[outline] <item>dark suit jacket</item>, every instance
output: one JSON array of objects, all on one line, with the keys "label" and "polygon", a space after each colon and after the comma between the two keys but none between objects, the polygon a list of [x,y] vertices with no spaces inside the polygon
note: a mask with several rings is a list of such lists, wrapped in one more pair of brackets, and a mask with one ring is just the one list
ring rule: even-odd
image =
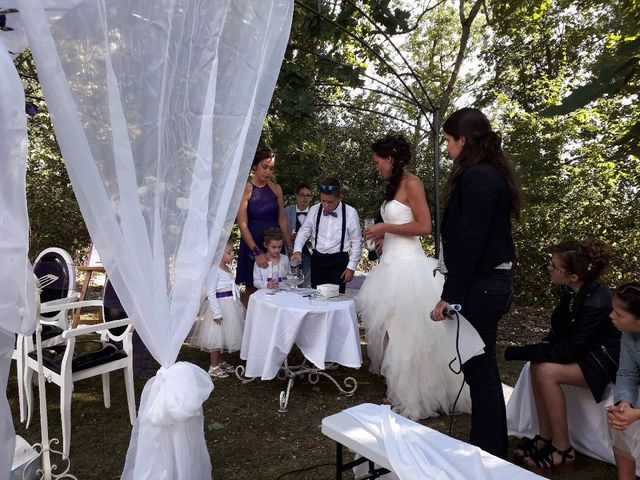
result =
[{"label": "dark suit jacket", "polygon": [[442,225],[442,235],[444,259],[448,274],[443,288],[442,299],[450,303],[464,304],[464,299],[471,280],[476,276],[488,273],[497,266],[516,259],[516,251],[511,232],[511,192],[506,180],[496,167],[490,164],[482,163],[472,167],[457,178],[454,194],[449,198],[445,207]]}]

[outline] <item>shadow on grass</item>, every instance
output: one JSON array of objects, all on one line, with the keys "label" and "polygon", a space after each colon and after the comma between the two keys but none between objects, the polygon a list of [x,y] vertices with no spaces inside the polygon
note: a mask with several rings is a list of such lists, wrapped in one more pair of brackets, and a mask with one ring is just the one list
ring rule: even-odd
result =
[{"label": "shadow on grass", "polygon": [[[322,418],[363,402],[379,403],[385,395],[385,386],[381,377],[369,374],[366,363],[358,370],[340,368],[333,372],[338,380],[354,375],[360,386],[353,397],[340,396],[330,382],[322,379],[316,386],[299,380],[291,392],[288,413],[277,413],[279,394],[286,382],[276,380],[265,382],[259,380],[243,385],[234,377],[216,380],[214,392],[204,404],[205,434],[213,467],[213,478],[217,480],[274,480],[285,472],[334,461],[335,444],[319,432]],[[102,400],[102,388],[99,378],[76,383],[72,404],[71,472],[81,480],[100,479],[120,479],[131,432],[122,373],[111,377],[111,409],[105,409]],[[541,310],[515,308],[502,322],[499,337],[499,360],[503,382],[514,385],[522,366],[522,362],[504,362],[501,355],[505,345],[538,340],[546,329],[547,313]],[[600,480],[617,478],[613,466],[579,455],[574,472],[568,475],[556,475],[549,478]],[[10,401],[17,433],[32,443],[39,442],[39,419],[36,411],[29,430],[19,423],[15,369],[13,365],[7,394]],[[55,385],[48,385],[47,390],[50,437],[61,439],[59,404],[59,391]],[[302,479],[331,479],[336,477],[332,467],[324,466],[307,472],[285,476],[283,480]],[[206,369],[208,365],[208,354],[184,346],[178,359],[192,362]],[[454,418],[452,435],[465,441],[469,427],[469,415],[459,415]],[[442,416],[422,421],[425,425],[443,432],[448,432],[449,418]],[[146,379],[138,378],[135,382],[138,403]],[[228,355],[228,361],[235,365],[241,362],[237,355]],[[352,479],[354,475],[346,474],[345,479]],[[517,440],[512,438],[512,449]],[[34,391],[37,400],[37,386]]]}]

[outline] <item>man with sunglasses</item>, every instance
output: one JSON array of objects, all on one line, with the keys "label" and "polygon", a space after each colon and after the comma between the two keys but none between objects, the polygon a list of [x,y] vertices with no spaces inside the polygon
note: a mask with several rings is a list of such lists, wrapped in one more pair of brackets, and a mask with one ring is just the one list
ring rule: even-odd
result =
[{"label": "man with sunglasses", "polygon": [[[305,183],[300,183],[296,189],[295,204],[285,208],[285,214],[291,235],[291,240],[295,242],[296,234],[304,223],[309,212],[310,205],[313,195],[311,187]],[[299,286],[306,288],[310,286],[311,256],[311,244],[309,240],[303,247],[302,252],[302,271],[304,275],[304,282]]]},{"label": "man with sunglasses", "polygon": [[311,286],[314,288],[321,284],[338,284],[341,294],[345,292],[346,286],[352,279],[362,251],[362,239],[359,218],[355,209],[343,202],[340,184],[336,178],[327,178],[319,184],[320,198],[320,203],[311,207],[304,223],[297,232],[292,259],[302,260],[302,250],[307,241],[312,240],[313,251],[311,258]]}]

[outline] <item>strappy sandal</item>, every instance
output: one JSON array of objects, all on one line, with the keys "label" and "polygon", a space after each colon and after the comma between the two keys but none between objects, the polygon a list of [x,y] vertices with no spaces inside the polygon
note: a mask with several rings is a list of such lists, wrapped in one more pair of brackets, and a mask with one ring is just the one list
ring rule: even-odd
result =
[{"label": "strappy sandal", "polygon": [[225,361],[219,364],[220,369],[221,368],[227,373],[231,373],[235,372],[235,367],[229,364],[229,363]]},{"label": "strappy sandal", "polygon": [[[552,472],[557,473],[572,473],[576,456],[574,448],[570,447],[564,450],[558,450],[551,442],[544,447],[536,452],[533,456],[524,458],[524,463],[527,468],[536,473],[543,474],[547,474]],[[559,463],[554,463],[554,453],[561,457]]]},{"label": "strappy sandal", "polygon": [[229,377],[229,374],[223,369],[218,365],[218,366],[209,368],[208,373],[212,378],[225,378]]},{"label": "strappy sandal", "polygon": [[[520,458],[529,457],[533,457],[535,454],[537,452],[551,443],[551,440],[547,439],[537,434],[531,439],[527,439],[521,442],[516,448],[513,453],[515,457]],[[543,443],[542,447],[538,447],[539,442]]]}]

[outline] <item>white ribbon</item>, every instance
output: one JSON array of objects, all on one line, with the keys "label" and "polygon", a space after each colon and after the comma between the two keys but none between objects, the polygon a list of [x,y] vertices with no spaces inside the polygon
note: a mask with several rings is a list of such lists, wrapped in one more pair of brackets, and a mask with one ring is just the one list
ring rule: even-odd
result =
[{"label": "white ribbon", "polygon": [[[127,462],[122,478],[131,480],[143,478],[168,479],[186,478],[187,472],[193,480],[211,478],[211,466],[204,438],[204,424],[202,404],[208,398],[214,387],[210,377],[205,371],[193,364],[186,362],[178,362],[168,367],[161,367],[155,376],[148,381],[143,391],[138,419],[132,433],[131,443],[134,448],[129,450],[128,458],[135,451],[135,462]],[[202,470],[197,473],[192,471],[193,465],[202,465]],[[163,462],[158,462],[157,458],[162,458]]]}]

